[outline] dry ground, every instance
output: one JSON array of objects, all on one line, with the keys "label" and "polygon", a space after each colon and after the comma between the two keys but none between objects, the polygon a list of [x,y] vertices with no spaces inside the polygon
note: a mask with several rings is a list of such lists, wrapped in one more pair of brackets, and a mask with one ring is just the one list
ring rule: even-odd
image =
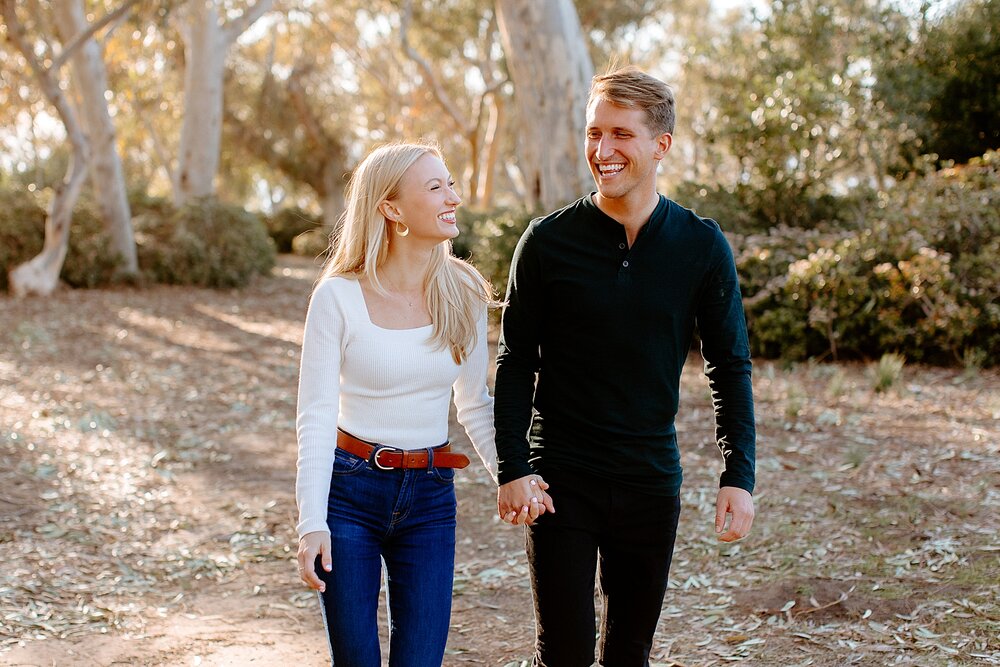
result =
[{"label": "dry ground", "polygon": [[[297,583],[294,565],[294,401],[301,325],[315,266],[286,256],[272,276],[244,290],[218,291],[171,287],[61,292],[50,300],[0,301],[0,663],[12,665],[322,665],[325,646],[316,600]],[[717,544],[710,528],[719,458],[712,440],[710,400],[697,358],[684,376],[680,433],[686,473],[681,533],[652,663],[706,667],[740,661],[756,665],[1000,665],[1000,372],[907,367],[892,390],[876,394],[868,366],[757,363],[755,383],[759,424],[758,519],[751,537],[734,547]],[[493,490],[486,474],[472,466],[459,476],[459,547],[453,622],[446,665],[519,666],[530,654],[532,618],[521,532],[492,518]],[[457,444],[472,451],[460,431],[452,429]]]}]

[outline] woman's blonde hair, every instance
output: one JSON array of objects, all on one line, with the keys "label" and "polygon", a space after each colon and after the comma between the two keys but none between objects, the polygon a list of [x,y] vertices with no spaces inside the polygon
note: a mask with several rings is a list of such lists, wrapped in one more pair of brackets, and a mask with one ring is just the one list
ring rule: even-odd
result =
[{"label": "woman's blonde hair", "polygon": [[[375,148],[355,169],[346,190],[346,208],[337,229],[332,234],[328,258],[323,267],[319,281],[337,275],[369,279],[378,291],[386,293],[377,273],[388,256],[392,223],[383,216],[378,207],[381,202],[394,199],[399,193],[399,185],[405,171],[424,155],[431,154],[443,159],[437,147],[429,144],[395,143]],[[432,319],[433,327],[431,339],[440,348],[448,347],[456,363],[461,363],[476,344],[477,324],[483,303],[496,306],[491,286],[474,267],[451,254],[451,243],[450,239],[435,247],[423,283],[427,307]]]}]

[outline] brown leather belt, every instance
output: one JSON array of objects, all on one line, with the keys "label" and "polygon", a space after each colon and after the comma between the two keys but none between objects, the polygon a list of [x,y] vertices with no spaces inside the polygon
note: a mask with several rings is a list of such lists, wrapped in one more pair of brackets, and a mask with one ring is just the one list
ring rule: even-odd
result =
[{"label": "brown leather belt", "polygon": [[384,470],[393,469],[425,469],[429,467],[461,469],[469,465],[470,461],[466,455],[451,451],[450,444],[446,443],[440,446],[416,450],[402,450],[364,441],[338,428],[337,439],[337,447],[371,462],[376,467]]}]

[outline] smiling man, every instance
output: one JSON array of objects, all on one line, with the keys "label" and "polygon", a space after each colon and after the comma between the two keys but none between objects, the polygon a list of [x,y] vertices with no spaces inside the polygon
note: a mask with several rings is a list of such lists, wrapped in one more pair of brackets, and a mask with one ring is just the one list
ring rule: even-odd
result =
[{"label": "smiling man", "polygon": [[[749,532],[753,519],[755,432],[749,348],[733,253],[718,226],[656,192],[656,169],[671,148],[675,103],[669,86],[631,66],[594,78],[587,110],[586,154],[598,191],[530,224],[514,252],[497,362],[495,418],[499,471],[498,512],[505,521],[529,524],[526,541],[535,603],[536,649],[534,664],[540,667],[586,667],[595,657],[594,590],[596,573],[603,605],[597,663],[614,667],[646,666],[666,588],[680,509],[681,464],[674,423],[678,409],[680,375],[697,327],[715,406],[716,438],[724,459],[714,526],[721,541],[738,540]],[[543,509],[531,500],[543,496],[531,482],[536,472],[549,483]]]}]

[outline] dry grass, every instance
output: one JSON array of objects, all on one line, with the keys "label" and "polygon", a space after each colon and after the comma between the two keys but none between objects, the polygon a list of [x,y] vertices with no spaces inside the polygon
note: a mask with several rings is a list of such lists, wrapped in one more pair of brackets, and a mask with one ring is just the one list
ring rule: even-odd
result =
[{"label": "dry grass", "polygon": [[[0,528],[0,660],[12,664],[324,664],[324,640],[314,598],[297,585],[293,566],[294,396],[302,318],[315,266],[285,257],[273,277],[242,291],[167,288],[60,293],[50,301],[0,301]],[[757,364],[755,383],[760,434],[756,523],[752,537],[732,547],[716,543],[711,525],[719,458],[712,440],[711,409],[698,361],[693,358],[686,373],[679,430],[686,468],[681,532],[652,662],[659,665],[716,666],[737,661],[760,665],[1000,665],[1000,541],[1000,375],[995,369],[970,372],[908,366],[902,381],[877,394],[864,365]],[[460,529],[453,627],[446,664],[520,665],[530,654],[532,619],[521,533],[492,519],[492,490],[485,472],[469,468],[459,477]],[[452,424],[457,446],[468,445]]]}]

